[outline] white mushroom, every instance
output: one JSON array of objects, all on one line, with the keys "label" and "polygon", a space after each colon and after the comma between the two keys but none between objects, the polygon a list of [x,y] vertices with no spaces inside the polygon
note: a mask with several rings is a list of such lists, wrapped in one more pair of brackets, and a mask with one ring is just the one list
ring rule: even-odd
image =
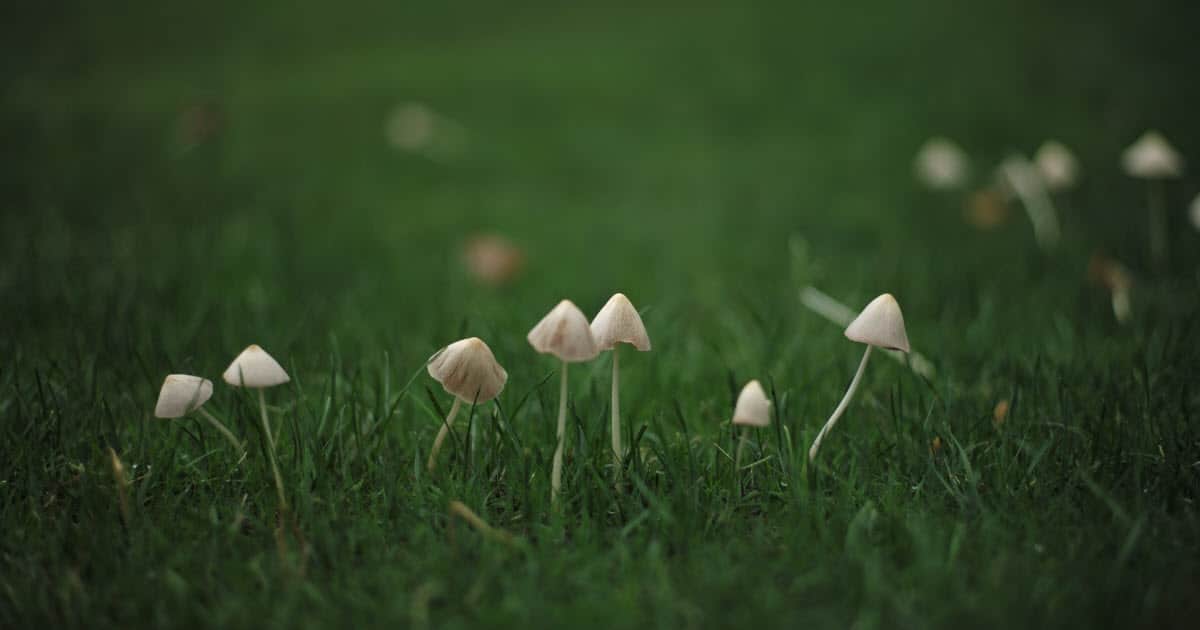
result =
[{"label": "white mushroom", "polygon": [[969,173],[969,160],[966,153],[955,142],[943,137],[933,137],[924,143],[917,152],[914,163],[914,173],[917,179],[929,188],[940,191],[961,189],[966,185]]},{"label": "white mushroom", "polygon": [[1049,140],[1041,145],[1035,154],[1034,161],[1036,169],[1049,191],[1060,191],[1072,188],[1077,182],[1080,168],[1077,158],[1064,144],[1055,140]]},{"label": "white mushroom", "polygon": [[772,405],[763,388],[758,380],[751,380],[742,388],[737,399],[731,424],[743,427],[740,440],[735,459],[735,469],[740,469],[740,464],[745,446],[748,440],[748,434],[751,428],[762,428],[770,425],[771,417],[771,409]]},{"label": "white mushroom", "polygon": [[1168,230],[1165,203],[1165,180],[1181,177],[1184,169],[1184,160],[1159,132],[1152,130],[1146,132],[1122,153],[1122,167],[1129,176],[1146,181],[1150,219],[1151,253],[1156,265],[1160,267],[1166,265],[1168,252]]},{"label": "white mushroom", "polygon": [[183,417],[193,412],[198,412],[226,439],[232,444],[240,454],[243,450],[242,444],[223,423],[202,407],[212,397],[213,385],[211,381],[198,376],[179,374],[172,374],[165,377],[155,408],[155,417],[166,419],[175,419]]},{"label": "white mushroom", "polygon": [[265,400],[264,389],[290,382],[290,377],[273,357],[255,343],[243,350],[231,363],[223,374],[223,378],[230,386],[257,389],[261,415],[262,426],[267,444],[267,450],[274,477],[281,511],[287,511],[287,503],[281,476],[276,459],[274,436],[269,420]]},{"label": "white mushroom", "polygon": [[910,351],[910,346],[907,336],[902,313],[896,299],[890,294],[882,294],[868,304],[858,316],[846,329],[844,335],[851,340],[867,345],[859,366],[846,393],[815,439],[809,451],[809,461],[814,462],[824,438],[833,427],[846,409],[860,383],[873,347],[897,350],[906,353]]},{"label": "white mushroom", "polygon": [[561,361],[560,399],[557,426],[557,444],[553,460],[552,483],[552,503],[556,501],[561,487],[562,462],[565,441],[568,374],[567,363],[588,361],[596,357],[599,352],[586,317],[578,307],[569,300],[563,300],[542,319],[527,335],[527,339],[533,348],[542,354],[552,354]]},{"label": "white mushroom", "polygon": [[477,404],[492,400],[502,391],[507,379],[507,372],[499,365],[488,345],[476,336],[451,343],[432,357],[427,368],[429,375],[439,382],[447,392],[455,396],[454,401],[438,433],[429,455],[427,465],[428,471],[433,471],[440,448],[462,403]]},{"label": "white mushroom", "polygon": [[612,365],[611,440],[616,469],[619,472],[623,452],[621,441],[619,392],[619,355],[617,344],[622,343],[634,346],[637,350],[645,352],[651,350],[651,343],[639,313],[624,294],[618,293],[612,296],[591,322],[590,329],[599,350],[612,350]]}]

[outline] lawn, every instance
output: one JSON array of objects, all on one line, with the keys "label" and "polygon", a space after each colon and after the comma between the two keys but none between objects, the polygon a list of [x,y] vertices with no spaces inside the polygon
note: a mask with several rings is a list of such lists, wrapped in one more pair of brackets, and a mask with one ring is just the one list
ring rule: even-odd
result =
[{"label": "lawn", "polygon": [[[1195,1],[1119,3],[924,0],[824,7],[762,1],[721,6],[667,1],[614,6],[459,3],[443,7],[224,2],[30,5],[0,9],[0,430],[0,627],[915,627],[1188,627],[1200,613],[1200,387],[1200,234],[1186,220],[1200,181],[1193,170],[1166,185],[1170,259],[1156,266],[1149,252],[1145,184],[1121,173],[1121,151],[1148,128],[1159,128],[1192,164],[1200,167]],[[992,230],[965,222],[962,193],[931,193],[913,180],[913,155],[931,135],[950,136],[970,153],[976,190],[1004,157],[1058,137],[1080,156],[1081,185],[1057,198],[1064,237],[1054,251],[1041,251],[1019,204]],[[560,362],[531,348],[525,335],[560,299],[571,298],[590,318],[619,290],[640,309],[654,349],[621,351],[621,402],[628,456],[616,471],[609,442],[611,353],[571,366],[563,495],[550,502]],[[807,448],[845,391],[864,349],[800,303],[809,284],[858,309],[885,291],[899,299],[913,346],[937,368],[928,379],[885,357],[872,358],[855,399],[811,465]],[[484,338],[509,377],[497,401],[464,408],[432,474],[424,464],[452,397],[424,371],[431,354],[459,338]],[[279,509],[256,393],[227,387],[220,374],[252,342],[278,358],[292,382],[265,391],[289,510]],[[202,418],[155,419],[158,390],[168,373],[200,374],[216,384],[206,408],[247,444],[243,458]],[[479,284],[461,264],[462,244],[480,233],[503,234],[524,252],[523,272],[502,287]],[[394,110],[417,102],[454,141],[433,151],[398,148],[385,133]],[[740,432],[729,423],[740,387],[758,378],[772,401],[772,426],[751,432],[740,471],[733,462]],[[1123,262],[1134,276],[1131,322],[1116,322],[1107,290],[1088,278],[1097,253]],[[451,507],[458,501],[488,524],[478,528]]]}]

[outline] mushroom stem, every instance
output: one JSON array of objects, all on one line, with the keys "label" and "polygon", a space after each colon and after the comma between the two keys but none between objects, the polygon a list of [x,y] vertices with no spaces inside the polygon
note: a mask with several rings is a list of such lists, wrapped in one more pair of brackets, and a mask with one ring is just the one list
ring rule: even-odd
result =
[{"label": "mushroom stem", "polygon": [[435,469],[437,457],[440,451],[441,446],[447,436],[453,421],[461,407],[461,399],[456,396],[454,400],[453,404],[439,430],[432,447],[427,462],[427,469],[430,473]]},{"label": "mushroom stem", "polygon": [[1128,323],[1132,317],[1132,310],[1129,289],[1121,287],[1112,290],[1112,294],[1111,298],[1114,315],[1118,322],[1122,324]]},{"label": "mushroom stem", "polygon": [[232,444],[239,455],[244,452],[244,447],[232,432],[222,423],[205,409],[202,406],[199,410],[200,414],[226,439]]},{"label": "mushroom stem", "polygon": [[258,388],[263,432],[267,443],[267,451],[269,460],[274,478],[281,513],[287,510],[287,501],[285,495],[282,479],[276,460],[275,445],[273,440],[265,402],[265,396],[262,388]]},{"label": "mushroom stem", "polygon": [[1155,265],[1161,269],[1166,266],[1167,258],[1167,243],[1168,239],[1164,198],[1164,182],[1160,178],[1148,181],[1148,202],[1150,217],[1150,240],[1152,257]]},{"label": "mushroom stem", "polygon": [[555,503],[561,487],[562,465],[565,439],[568,377],[567,371],[568,365],[566,361],[562,361],[559,410],[557,426],[557,446],[553,458],[551,503]]},{"label": "mushroom stem", "polygon": [[749,431],[749,427],[743,427],[741,434],[738,448],[736,452],[735,461],[735,471],[740,471],[740,463],[742,459],[743,453],[748,442]]},{"label": "mushroom stem", "polygon": [[619,365],[618,361],[619,351],[615,345],[612,352],[612,364],[613,368],[612,379],[612,411],[611,428],[612,434],[611,438],[615,464],[614,475],[619,477],[623,452],[621,442],[620,411],[619,398]]},{"label": "mushroom stem", "polygon": [[822,442],[824,438],[836,423],[846,409],[860,383],[870,356],[873,346],[868,345],[857,370],[850,384],[846,393],[835,409],[833,413],[822,428],[812,445],[809,452],[810,463],[814,462]]}]

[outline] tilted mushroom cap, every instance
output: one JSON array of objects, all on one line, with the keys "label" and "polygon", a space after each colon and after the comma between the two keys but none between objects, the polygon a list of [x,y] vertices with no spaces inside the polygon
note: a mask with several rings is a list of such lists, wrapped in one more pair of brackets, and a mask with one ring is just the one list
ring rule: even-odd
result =
[{"label": "tilted mushroom cap", "polygon": [[197,376],[178,374],[171,374],[166,377],[162,386],[155,409],[155,417],[160,418],[173,419],[182,417],[204,405],[211,398],[213,391],[213,385],[211,381]]},{"label": "tilted mushroom cap", "polygon": [[1034,158],[1035,167],[1048,188],[1052,190],[1063,190],[1074,186],[1078,178],[1079,166],[1078,161],[1072,152],[1060,142],[1051,140],[1044,143],[1038,150]]},{"label": "tilted mushroom cap", "polygon": [[969,167],[969,159],[964,151],[952,141],[943,137],[934,137],[925,142],[918,151],[914,164],[914,172],[918,180],[934,190],[945,190],[959,188],[967,183]]},{"label": "tilted mushroom cap", "polygon": [[637,310],[623,293],[616,293],[608,301],[591,322],[590,328],[599,351],[613,349],[616,343],[627,343],[633,345],[638,351],[650,351],[651,343],[643,323]]},{"label": "tilted mushroom cap", "polygon": [[737,400],[732,423],[736,425],[742,425],[758,427],[767,427],[770,423],[771,403],[758,380],[752,380],[742,388]]},{"label": "tilted mushroom cap", "polygon": [[1129,176],[1145,179],[1173,178],[1181,176],[1183,171],[1183,159],[1159,132],[1151,130],[1145,133],[1132,145],[1122,153],[1122,167]]},{"label": "tilted mushroom cap", "polygon": [[228,384],[237,387],[266,388],[289,382],[290,378],[277,361],[258,345],[250,345],[238,355],[223,374],[223,378]]},{"label": "tilted mushroom cap", "polygon": [[507,379],[507,372],[499,365],[488,345],[476,336],[454,342],[433,356],[427,368],[430,376],[443,385],[445,390],[467,403],[481,403],[492,400],[502,391]]},{"label": "tilted mushroom cap", "polygon": [[595,358],[599,352],[592,334],[588,320],[581,310],[569,300],[563,300],[542,319],[527,335],[527,339],[533,348],[539,352],[551,354],[566,362],[581,362]]},{"label": "tilted mushroom cap", "polygon": [[900,306],[892,295],[885,293],[872,300],[845,330],[845,336],[850,340],[882,348],[902,351],[906,353],[911,351]]}]

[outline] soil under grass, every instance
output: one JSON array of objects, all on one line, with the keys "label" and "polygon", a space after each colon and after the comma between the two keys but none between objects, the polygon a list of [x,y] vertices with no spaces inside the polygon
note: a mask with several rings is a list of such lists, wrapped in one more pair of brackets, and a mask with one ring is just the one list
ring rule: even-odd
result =
[{"label": "soil under grass", "polygon": [[[0,626],[5,627],[1001,627],[1186,627],[1200,615],[1200,424],[1200,235],[1186,224],[1186,204],[1200,189],[1194,174],[1170,184],[1171,263],[1159,272],[1150,263],[1143,187],[1119,173],[1119,151],[1151,125],[1200,163],[1200,84],[1194,80],[1196,3],[927,2],[837,8],[768,3],[703,9],[670,1],[637,8],[489,7],[414,10],[226,2],[106,11],[90,6],[3,10],[0,107]],[[978,187],[1001,157],[1056,136],[1080,154],[1083,186],[1060,199],[1065,237],[1056,253],[1041,254],[1019,209],[994,231],[969,227],[959,197],[926,193],[911,181],[911,155],[930,134],[954,137],[973,155]],[[559,362],[530,349],[524,334],[562,297],[592,315],[618,290],[640,307],[655,349],[621,354],[622,417],[631,454],[615,484],[608,432],[610,356],[571,368],[568,444],[561,506],[549,504]],[[799,289],[810,282],[857,309],[885,290],[900,299],[912,343],[938,370],[929,380],[880,355],[872,359],[856,399],[809,467],[805,452],[852,377],[863,349],[799,303]],[[422,369],[437,348],[468,335],[485,339],[510,377],[497,402],[461,412],[432,476],[423,463],[451,399]],[[267,392],[291,511],[279,515],[254,395],[224,387],[217,376],[246,344],[262,344],[294,379]],[[164,375],[180,371],[218,381],[208,408],[249,444],[244,461],[204,419],[154,420],[151,411]],[[388,146],[384,122],[397,103],[418,101],[462,128],[461,147],[432,157]],[[482,288],[463,272],[458,249],[470,233],[500,231],[525,249],[525,271],[510,287]],[[732,466],[739,436],[728,423],[738,389],[758,377],[773,399],[777,422],[753,433],[740,474]],[[1086,279],[1093,253],[1116,257],[1136,273],[1133,322],[1116,324],[1106,292]],[[501,533],[483,533],[449,508],[458,500]],[[125,484],[117,482],[109,448],[121,459]]]}]

